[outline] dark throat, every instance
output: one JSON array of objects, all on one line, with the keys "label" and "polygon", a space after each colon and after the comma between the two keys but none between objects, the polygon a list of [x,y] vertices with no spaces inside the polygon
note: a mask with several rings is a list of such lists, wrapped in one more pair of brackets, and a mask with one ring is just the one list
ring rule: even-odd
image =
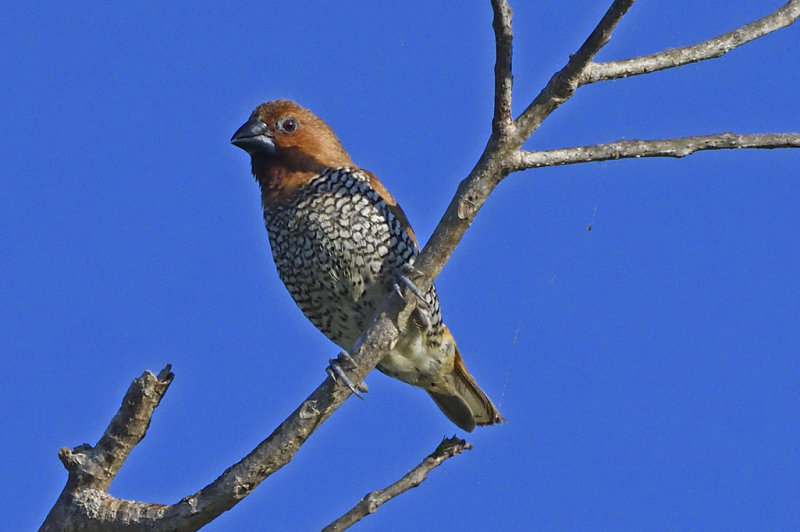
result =
[{"label": "dark throat", "polygon": [[292,154],[287,157],[279,157],[256,153],[252,155],[252,172],[261,189],[264,208],[274,208],[291,199],[300,188],[322,172],[325,167],[306,155],[298,153]]}]

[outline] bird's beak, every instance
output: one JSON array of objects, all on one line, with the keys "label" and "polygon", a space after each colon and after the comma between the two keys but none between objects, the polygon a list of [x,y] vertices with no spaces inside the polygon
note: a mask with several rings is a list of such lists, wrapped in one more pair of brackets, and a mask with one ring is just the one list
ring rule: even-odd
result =
[{"label": "bird's beak", "polygon": [[242,125],[234,134],[231,139],[231,143],[251,154],[258,153],[267,153],[271,154],[275,153],[275,144],[266,124],[259,120],[254,118]]}]

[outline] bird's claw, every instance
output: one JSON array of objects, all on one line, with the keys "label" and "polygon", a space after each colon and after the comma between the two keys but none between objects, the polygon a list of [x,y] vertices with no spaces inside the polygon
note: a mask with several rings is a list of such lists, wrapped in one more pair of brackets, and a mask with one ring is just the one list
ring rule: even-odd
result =
[{"label": "bird's claw", "polygon": [[430,312],[430,307],[425,297],[415,284],[404,274],[415,270],[412,265],[407,264],[402,267],[401,272],[397,276],[397,280],[393,287],[400,297],[406,300],[400,284],[401,283],[416,297],[417,303],[417,307],[414,312],[418,324],[421,329],[428,329],[431,324],[429,316]]},{"label": "bird's claw", "polygon": [[[403,283],[404,286],[415,295],[418,301],[418,305],[427,311],[431,310],[427,301],[425,295],[421,292],[410,278],[406,276],[406,273],[413,272],[414,270],[413,266],[406,264],[401,268],[401,272],[397,276],[398,281]],[[399,283],[396,282],[394,286],[395,289],[401,297],[405,300],[404,296]]]},{"label": "bird's claw", "polygon": [[329,359],[329,365],[326,369],[326,373],[335,381],[341,381],[355,395],[364,401],[364,398],[360,392],[367,393],[367,386],[363,382],[356,385],[349,379],[342,368],[340,360],[344,361],[352,368],[358,367],[357,365],[350,355],[342,350],[337,359]]}]

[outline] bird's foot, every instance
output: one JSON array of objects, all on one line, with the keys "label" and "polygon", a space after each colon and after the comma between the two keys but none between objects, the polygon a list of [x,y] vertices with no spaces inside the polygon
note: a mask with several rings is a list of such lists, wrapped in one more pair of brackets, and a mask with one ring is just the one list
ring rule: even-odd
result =
[{"label": "bird's foot", "polygon": [[394,285],[395,289],[404,300],[406,299],[401,289],[400,284],[401,283],[413,294],[415,295],[418,301],[418,305],[424,309],[429,311],[429,306],[425,296],[408,276],[408,274],[418,273],[412,265],[407,263],[402,265],[397,276],[397,280]]},{"label": "bird's foot", "polygon": [[326,372],[335,382],[340,381],[351,390],[352,393],[363,400],[365,398],[360,394],[369,392],[366,384],[362,382],[355,385],[346,375],[342,367],[342,361],[351,369],[355,369],[357,365],[350,355],[343,350],[336,359],[329,359],[329,365],[326,369]]},{"label": "bird's foot", "polygon": [[400,285],[401,282],[416,298],[417,302],[417,307],[414,312],[415,320],[422,329],[428,329],[431,324],[429,315],[430,313],[430,307],[424,295],[413,282],[409,278],[406,274],[414,271],[413,265],[405,264],[397,276],[397,281],[394,285],[395,290],[405,301],[406,299]]}]

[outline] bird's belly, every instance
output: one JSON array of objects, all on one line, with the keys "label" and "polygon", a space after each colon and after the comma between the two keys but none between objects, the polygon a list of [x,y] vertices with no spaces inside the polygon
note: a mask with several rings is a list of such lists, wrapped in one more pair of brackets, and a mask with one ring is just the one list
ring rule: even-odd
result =
[{"label": "bird's belly", "polygon": [[429,388],[432,382],[437,382],[445,375],[452,373],[455,351],[451,344],[431,343],[425,331],[421,331],[410,319],[405,330],[400,336],[396,345],[381,361],[377,366],[380,371],[390,376],[412,385]]},{"label": "bird's belly", "polygon": [[380,280],[365,287],[358,297],[354,297],[353,291],[343,286],[340,280],[340,273],[334,270],[322,271],[318,269],[305,269],[301,272],[281,272],[285,285],[300,309],[315,326],[332,341],[343,349],[350,351],[368,323],[377,306],[390,290],[391,282]]}]

